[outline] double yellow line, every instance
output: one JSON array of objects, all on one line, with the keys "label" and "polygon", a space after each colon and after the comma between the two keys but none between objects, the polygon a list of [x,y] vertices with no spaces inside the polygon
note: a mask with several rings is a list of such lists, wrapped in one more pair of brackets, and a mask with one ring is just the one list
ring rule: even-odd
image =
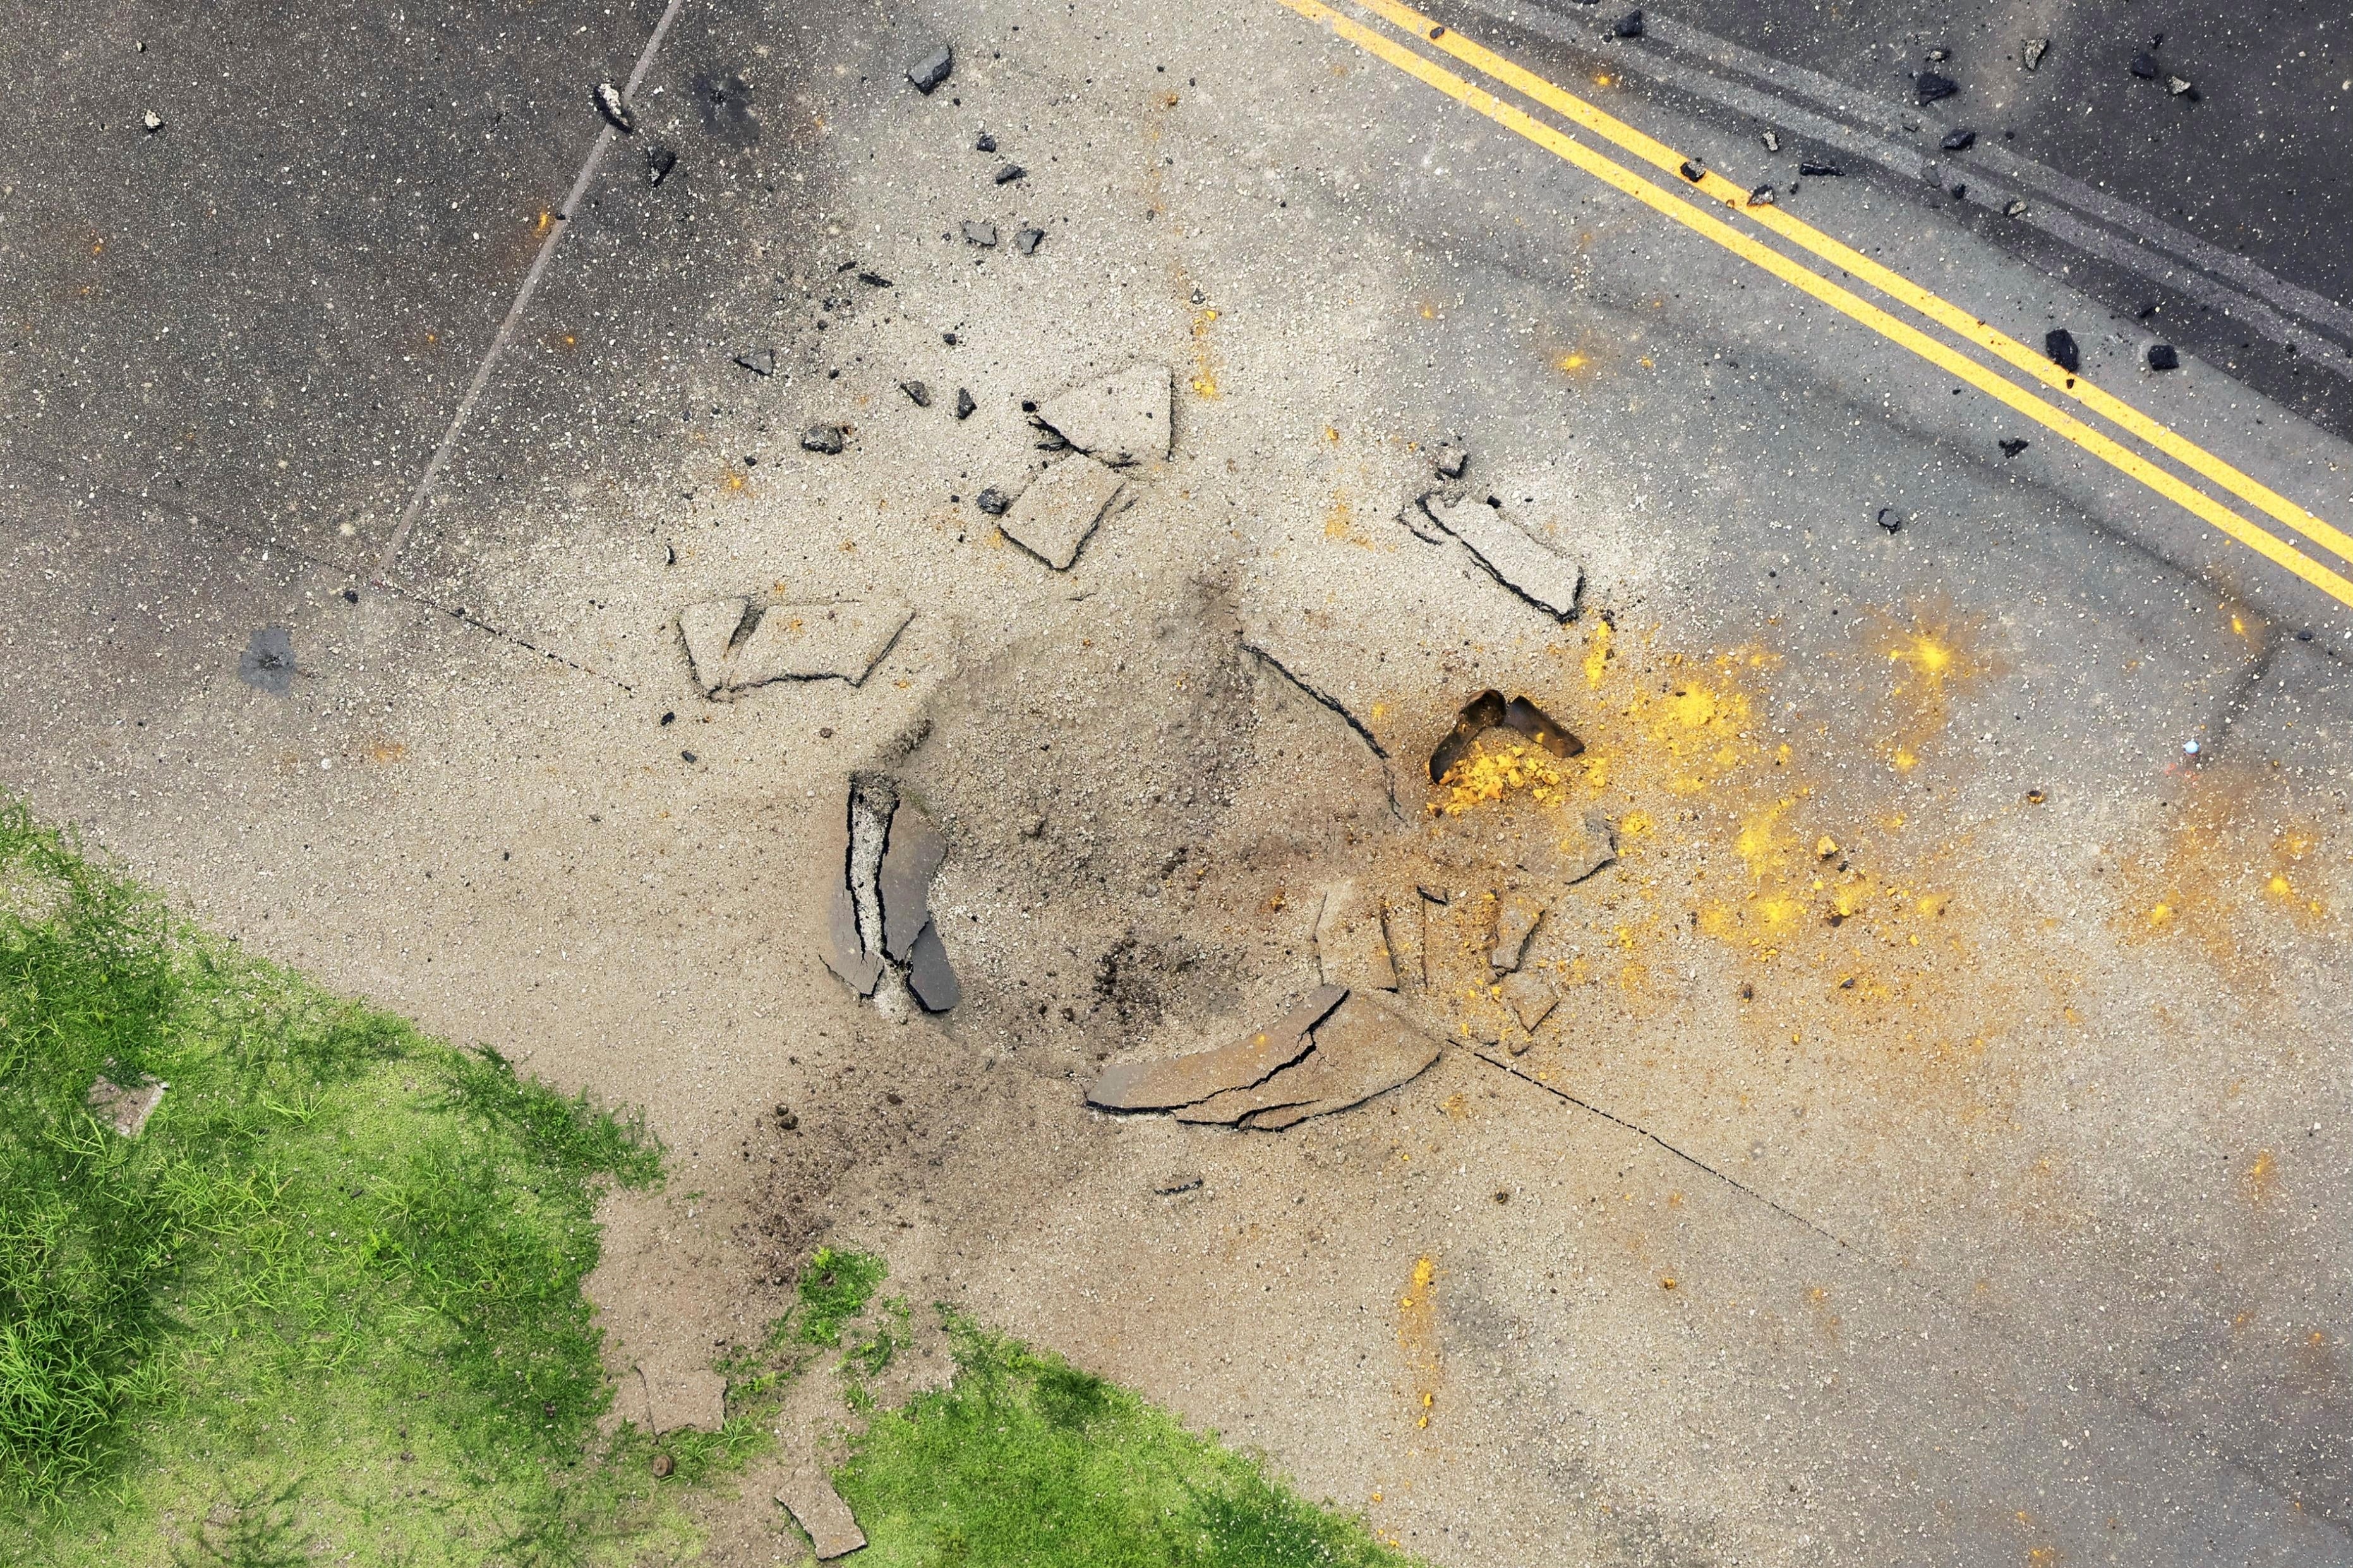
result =
[{"label": "double yellow line", "polygon": [[[1317,0],[1280,0],[1290,9],[1889,339],[2055,433],[2348,606],[2353,606],[2353,581],[2075,416],[1629,168],[1392,38],[1353,20]],[[1695,191],[1846,273],[2058,393],[2339,558],[2353,563],[2352,538],[2164,425],[1969,313],[1774,205],[1749,205],[1747,191],[1556,85],[1395,0],[1357,0],[1367,9],[1497,83],[1676,178],[1679,187]]]}]

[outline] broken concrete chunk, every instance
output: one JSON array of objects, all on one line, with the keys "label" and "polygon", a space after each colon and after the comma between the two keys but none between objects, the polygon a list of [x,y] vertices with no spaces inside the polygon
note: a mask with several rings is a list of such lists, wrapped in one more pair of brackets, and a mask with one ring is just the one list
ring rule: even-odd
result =
[{"label": "broken concrete chunk", "polygon": [[1501,985],[1502,1001],[1510,1007],[1524,1029],[1531,1033],[1554,1011],[1559,998],[1549,981],[1533,973],[1522,972],[1513,975]]},{"label": "broken concrete chunk", "polygon": [[2025,69],[2031,72],[2037,70],[2051,46],[2051,40],[2046,37],[2026,39],[2021,51],[2021,62]]},{"label": "broken concrete chunk", "polygon": [[984,131],[979,133],[975,143],[976,150],[985,153],[992,153],[997,151],[998,147],[997,142],[992,134]]},{"label": "broken concrete chunk", "polygon": [[1422,508],[1437,526],[1463,543],[1488,575],[1528,603],[1564,624],[1576,616],[1583,580],[1581,567],[1546,539],[1506,517],[1500,506],[1468,499],[1449,501],[1434,495],[1423,498]]},{"label": "broken concrete chunk", "polygon": [[1406,1020],[1391,999],[1353,993],[1314,1033],[1314,1051],[1254,1088],[1223,1094],[1175,1113],[1177,1121],[1235,1124],[1254,1130],[1273,1131],[1356,1106],[1418,1076],[1440,1055],[1438,1043]]},{"label": "broken concrete chunk", "polygon": [[599,82],[594,90],[594,101],[599,112],[613,129],[625,135],[633,134],[635,127],[634,113],[626,102],[620,89],[611,82]]},{"label": "broken concrete chunk", "polygon": [[1432,458],[1433,468],[1440,477],[1451,479],[1461,478],[1467,465],[1467,453],[1461,447],[1447,442],[1437,448]]},{"label": "broken concrete chunk", "polygon": [[2169,95],[2178,97],[2187,95],[2196,99],[2196,93],[2193,84],[2189,79],[2175,76],[2167,76],[2165,82],[2166,89]]},{"label": "broken concrete chunk", "polygon": [[932,398],[927,384],[920,380],[909,380],[900,383],[901,391],[917,406],[926,408],[931,405]]},{"label": "broken concrete chunk", "polygon": [[997,242],[997,233],[995,225],[987,221],[966,220],[961,224],[961,231],[965,243],[983,247],[994,247]]},{"label": "broken concrete chunk", "polygon": [[2003,207],[2004,215],[2013,218],[2023,217],[2029,210],[2028,205],[2022,198],[2013,198]]},{"label": "broken concrete chunk", "polygon": [[763,378],[773,376],[776,369],[776,356],[773,349],[751,349],[733,355],[733,363],[751,373]]},{"label": "broken concrete chunk", "polygon": [[994,177],[994,183],[999,186],[1025,178],[1027,172],[1025,168],[1016,163],[1008,163],[998,169]]},{"label": "broken concrete chunk", "polygon": [[805,450],[829,455],[838,455],[844,450],[845,434],[842,426],[821,425],[806,429],[800,438],[800,446]]},{"label": "broken concrete chunk", "polygon": [[1001,526],[1007,536],[1058,571],[1068,570],[1124,484],[1117,473],[1090,457],[1075,453],[1053,462],[1029,485],[1004,516]]},{"label": "broken concrete chunk", "polygon": [[1777,132],[1768,128],[1761,133],[1760,141],[1768,153],[1777,153],[1780,150],[1781,142]]},{"label": "broken concrete chunk", "polygon": [[750,605],[747,598],[736,597],[691,605],[680,613],[679,623],[687,653],[698,683],[706,695],[720,689],[726,682],[728,651]]},{"label": "broken concrete chunk", "polygon": [[1507,894],[1499,909],[1494,943],[1489,956],[1490,966],[1499,972],[1511,973],[1519,969],[1527,943],[1546,911],[1544,904],[1523,894]]},{"label": "broken concrete chunk", "polygon": [[161,116],[152,110],[146,110],[142,111],[141,121],[144,134],[153,135],[160,132],[166,123]]},{"label": "broken concrete chunk", "polygon": [[854,782],[835,811],[834,828],[820,850],[820,868],[829,880],[825,894],[827,904],[827,929],[818,952],[828,966],[860,996],[873,995],[884,966],[881,952],[870,949],[860,930],[852,884],[852,819],[857,807]]},{"label": "broken concrete chunk", "polygon": [[1013,243],[1018,252],[1025,256],[1033,255],[1045,236],[1041,229],[1032,226],[1020,229],[1014,235]]},{"label": "broken concrete chunk", "polygon": [[2152,55],[2145,52],[2136,56],[2129,63],[2128,68],[2131,75],[2141,79],[2154,80],[2159,74],[2159,65]]},{"label": "broken concrete chunk", "polygon": [[1827,162],[1800,160],[1799,172],[1801,177],[1842,177],[1842,167]]},{"label": "broken concrete chunk", "polygon": [[1307,1053],[1313,1043],[1310,1033],[1350,994],[1344,987],[1324,985],[1311,993],[1305,1001],[1271,1026],[1222,1047],[1159,1061],[1114,1063],[1107,1067],[1087,1096],[1088,1104],[1113,1110],[1174,1110],[1229,1090],[1251,1087]]},{"label": "broken concrete chunk", "polygon": [[882,921],[884,951],[892,959],[905,962],[930,915],[928,904],[929,889],[946,856],[945,841],[923,810],[902,798],[890,819],[878,879]]},{"label": "broken concrete chunk", "polygon": [[721,1375],[705,1368],[679,1372],[642,1367],[649,1405],[651,1430],[657,1435],[683,1428],[716,1432],[723,1425],[725,1381]]},{"label": "broken concrete chunk", "polygon": [[813,1468],[796,1472],[775,1495],[810,1539],[814,1556],[822,1562],[842,1557],[863,1548],[868,1543],[851,1511],[822,1472]]},{"label": "broken concrete chunk", "polygon": [[1336,883],[1325,892],[1314,935],[1323,979],[1327,985],[1395,991],[1398,984],[1377,898],[1354,879]]},{"label": "broken concrete chunk", "polygon": [[144,1077],[130,1086],[119,1085],[102,1075],[94,1080],[85,1100],[93,1115],[111,1125],[117,1134],[126,1139],[137,1139],[169,1086],[162,1080]]},{"label": "broken concrete chunk", "polygon": [[2031,444],[2026,438],[2001,438],[1998,444],[2006,459],[2013,458],[2028,449]]},{"label": "broken concrete chunk", "polygon": [[934,921],[928,919],[913,944],[908,959],[908,984],[918,1002],[930,1013],[943,1013],[952,1010],[961,999],[961,985],[952,968]]},{"label": "broken concrete chunk", "polygon": [[983,513],[993,516],[1002,516],[1012,505],[1012,499],[995,486],[984,488],[976,498],[976,504]]},{"label": "broken concrete chunk", "polygon": [[950,77],[953,67],[953,49],[951,45],[943,43],[907,71],[907,79],[927,97]]},{"label": "broken concrete chunk", "polygon": [[2080,353],[2078,346],[2071,332],[2063,328],[2054,328],[2045,333],[2045,351],[2048,357],[2063,370],[2071,374],[2078,372],[2080,365]]},{"label": "broken concrete chunk", "polygon": [[1083,382],[1040,404],[1035,420],[1076,448],[1107,463],[1119,467],[1148,458],[1166,458],[1171,449],[1172,375],[1167,365],[1141,361],[1107,378]]},{"label": "broken concrete chunk", "polygon": [[1746,198],[1746,205],[1752,206],[1778,205],[1774,186],[1769,184],[1763,184],[1752,189]]}]

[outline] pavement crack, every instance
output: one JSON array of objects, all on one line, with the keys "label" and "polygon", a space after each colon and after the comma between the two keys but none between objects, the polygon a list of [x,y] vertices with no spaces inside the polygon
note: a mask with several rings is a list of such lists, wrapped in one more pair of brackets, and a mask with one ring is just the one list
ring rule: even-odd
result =
[{"label": "pavement crack", "polygon": [[1240,645],[1243,649],[1311,700],[1342,719],[1380,763],[1383,784],[1392,815],[1403,820],[1388,766],[1389,754],[1370,729],[1342,701],[1300,677],[1268,649],[1245,638]]}]

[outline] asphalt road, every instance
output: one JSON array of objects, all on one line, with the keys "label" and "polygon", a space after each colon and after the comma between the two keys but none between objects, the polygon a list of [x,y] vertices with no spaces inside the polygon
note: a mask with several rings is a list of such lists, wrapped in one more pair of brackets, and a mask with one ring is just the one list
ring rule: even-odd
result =
[{"label": "asphalt road", "polygon": [[[2342,911],[2353,906],[2348,614],[2325,524],[2353,529],[2353,291],[2343,268],[2344,23],[2314,8],[1650,9],[1636,38],[1609,5],[1435,5],[1450,38],[1348,10],[1378,47],[1335,35],[1314,6],[808,10],[691,0],[657,5],[305,10],[44,7],[6,35],[18,167],[0,183],[0,275],[13,307],[0,389],[0,777],[249,947],[649,1112],[704,1195],[697,1214],[629,1218],[629,1267],[599,1285],[621,1353],[680,1352],[761,1321],[812,1237],[881,1245],[904,1281],[1137,1384],[1442,1563],[2353,1563],[2353,1289]],[[1560,901],[1539,945],[1572,990],[1524,1058],[1469,1048],[1370,1108],[1270,1136],[1099,1117],[1079,1097],[1103,1058],[1235,1032],[1312,984],[1321,887],[1426,851],[1418,759],[1482,685],[1541,693],[1613,770],[1581,784],[1620,836],[1620,865]],[[814,958],[826,816],[852,767],[890,768],[947,834],[939,913],[967,999],[944,1019],[889,1023]],[[1009,545],[975,500],[1040,460],[1021,404],[1142,356],[1176,372],[1175,444],[1063,574]],[[739,593],[915,608],[875,674],[704,700],[688,676],[678,612]],[[1546,523],[1583,570],[1581,613],[1563,625],[1401,525],[1444,438],[1468,447],[1467,496]],[[2052,327],[2167,447],[1962,335],[1935,361],[1891,329],[1930,321],[1864,271],[1877,265],[2039,352]],[[1775,203],[1841,261],[1640,154],[1641,135]],[[1475,65],[1465,39],[1623,123],[1607,135]],[[1863,877],[1886,912],[1761,932]],[[589,93],[645,60],[632,134],[608,132]],[[958,66],[929,98],[902,73],[944,37]],[[969,241],[965,222],[1042,230],[1034,256]],[[292,670],[256,668],[265,630],[283,628]],[[801,448],[817,424],[848,427],[839,457]]]}]

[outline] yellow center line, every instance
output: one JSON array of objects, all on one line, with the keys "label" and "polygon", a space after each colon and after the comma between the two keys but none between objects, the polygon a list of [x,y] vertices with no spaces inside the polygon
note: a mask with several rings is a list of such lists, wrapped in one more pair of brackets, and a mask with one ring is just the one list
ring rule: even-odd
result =
[{"label": "yellow center line", "polygon": [[[1721,175],[1708,172],[1696,184],[1704,193],[1853,276],[2084,405],[2126,431],[2346,560],[2353,561],[2353,538],[2133,406],[1918,284],[1774,205],[1746,206],[1747,190]],[[1685,156],[1568,91],[1395,0],[1357,0],[1363,5],[1498,81],[1671,174],[1679,176]]]},{"label": "yellow center line", "polygon": [[2100,432],[1923,332],[1520,110],[1419,55],[1313,0],[1280,0],[1286,7],[1488,118],[1914,353],[2076,445],[2347,605],[2353,606],[2353,583]]}]

